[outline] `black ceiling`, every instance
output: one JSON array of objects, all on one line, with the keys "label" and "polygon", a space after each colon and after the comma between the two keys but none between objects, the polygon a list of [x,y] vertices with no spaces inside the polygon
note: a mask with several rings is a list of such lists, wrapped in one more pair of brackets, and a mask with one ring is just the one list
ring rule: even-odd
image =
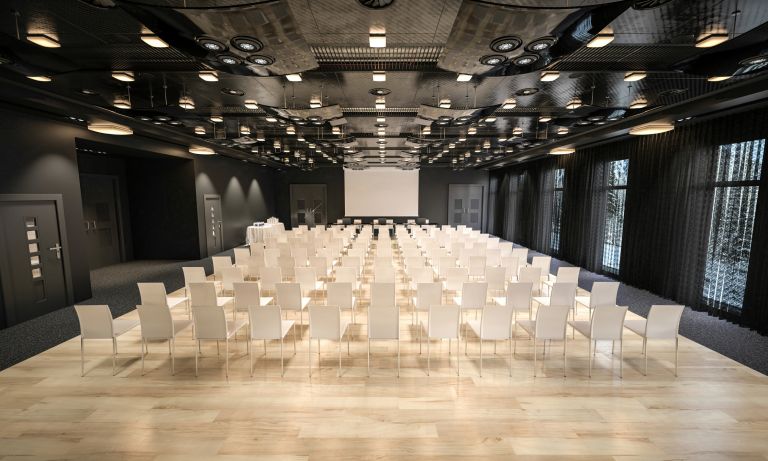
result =
[{"label": "black ceiling", "polygon": [[[514,159],[529,159],[546,146],[588,141],[582,133],[599,131],[625,133],[630,121],[651,115],[677,119],[681,105],[753,79],[763,71],[763,63],[746,65],[743,60],[764,54],[768,45],[768,0],[417,0],[372,1],[354,0],[35,0],[5,0],[6,14],[0,18],[0,78],[13,83],[0,97],[19,104],[42,105],[52,115],[129,121],[136,132],[158,136],[162,129],[181,143],[209,144],[224,154],[276,165],[285,163],[304,168],[349,165],[414,167],[419,166],[488,167]],[[697,37],[712,32],[728,34],[728,40],[713,48],[695,48]],[[508,52],[491,50],[490,44],[500,36],[516,36],[521,47]],[[584,45],[608,25],[615,39],[603,48],[589,48]],[[45,34],[61,43],[59,48],[45,48],[29,42],[28,34]],[[386,31],[386,48],[369,47],[370,32]],[[154,48],[141,41],[142,34],[154,34],[170,45],[166,48]],[[386,109],[375,109],[374,87],[387,89]],[[252,50],[241,51],[233,38],[245,36],[257,39]],[[110,77],[113,71],[132,71],[136,80],[127,84]],[[630,84],[623,79],[628,71],[645,71],[648,77]],[[560,71],[559,79],[547,83],[538,80],[542,71]],[[378,142],[376,122],[384,116],[386,144]],[[200,71],[216,71],[219,81],[207,83],[197,76]],[[194,110],[178,107],[182,95],[194,100]],[[115,98],[130,99],[131,109],[114,108]],[[214,52],[202,46],[208,39],[227,48]],[[372,82],[372,71],[386,71],[386,82]],[[584,106],[574,111],[565,107],[572,98],[579,98]],[[50,75],[52,82],[34,82],[24,76]],[[712,75],[735,75],[724,82],[707,82]],[[644,109],[628,109],[637,98],[648,101]],[[496,65],[484,65],[481,60],[492,55],[500,56]],[[539,38],[551,41],[546,49],[532,48]],[[531,63],[520,65],[514,61],[524,55],[534,56]],[[302,82],[288,82],[285,74],[302,74]],[[457,82],[459,72],[474,75],[470,82]],[[450,110],[436,110],[442,99],[450,99]],[[244,106],[245,100],[256,100],[260,107],[252,110]],[[309,109],[312,97],[320,97],[321,108]],[[515,109],[502,107],[509,98],[517,100]],[[424,114],[440,114],[451,119],[444,122]],[[224,122],[211,123],[210,115],[222,115]],[[541,114],[553,117],[551,122],[539,123]],[[205,135],[195,135],[195,127],[204,127]],[[242,136],[240,128],[247,127],[251,134]],[[421,132],[431,122],[431,133]],[[478,133],[466,135],[471,125]]]}]

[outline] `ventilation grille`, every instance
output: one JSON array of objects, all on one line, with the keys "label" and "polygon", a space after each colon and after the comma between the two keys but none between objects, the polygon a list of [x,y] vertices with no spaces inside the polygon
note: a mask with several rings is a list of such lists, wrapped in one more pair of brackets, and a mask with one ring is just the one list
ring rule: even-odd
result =
[{"label": "ventilation grille", "polygon": [[310,47],[322,70],[335,70],[340,69],[357,71],[376,70],[408,71],[429,70],[436,69],[436,63],[444,48],[438,45],[394,46],[389,46],[385,48],[372,48],[365,46],[328,45],[315,45]]},{"label": "ventilation grille", "polygon": [[601,48],[594,48],[584,47],[574,52],[552,67],[553,70],[568,71],[617,71],[668,67],[690,56],[691,52],[691,45],[617,45]]}]

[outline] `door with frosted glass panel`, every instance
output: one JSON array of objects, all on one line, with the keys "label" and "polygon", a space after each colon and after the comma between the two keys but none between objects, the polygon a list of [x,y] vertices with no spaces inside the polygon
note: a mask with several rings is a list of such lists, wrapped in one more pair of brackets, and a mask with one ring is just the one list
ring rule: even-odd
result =
[{"label": "door with frosted glass panel", "polygon": [[450,184],[449,189],[448,212],[448,224],[455,226],[460,225],[464,225],[476,230],[482,230],[483,214],[483,198],[484,186],[480,185],[466,184]]}]

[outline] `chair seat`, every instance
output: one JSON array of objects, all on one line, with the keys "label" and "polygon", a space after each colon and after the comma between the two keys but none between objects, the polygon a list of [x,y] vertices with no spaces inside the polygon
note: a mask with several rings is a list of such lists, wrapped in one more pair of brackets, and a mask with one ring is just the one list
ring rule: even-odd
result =
[{"label": "chair seat", "polygon": [[232,297],[217,297],[217,305],[218,307],[222,307],[232,302],[234,298]]},{"label": "chair seat", "polygon": [[173,320],[173,328],[174,334],[175,334],[185,329],[191,325],[193,324],[192,320],[182,319],[178,320]]},{"label": "chair seat", "polygon": [[492,297],[493,302],[501,306],[506,306],[506,297]]},{"label": "chair seat", "polygon": [[247,322],[243,319],[232,321],[227,321],[227,338],[233,336],[237,331],[245,326]]},{"label": "chair seat", "polygon": [[[271,303],[274,298],[272,297],[260,297],[260,306],[265,306]],[[245,305],[241,303],[242,304],[236,305],[237,312],[238,311],[248,311],[248,306],[246,303]]]},{"label": "chair seat", "polygon": [[532,297],[533,301],[537,302],[540,306],[549,306],[550,304],[550,297]]},{"label": "chair seat", "polygon": [[645,336],[646,325],[647,319],[632,319],[630,320],[625,320],[624,326],[631,331],[641,336]]},{"label": "chair seat", "polygon": [[580,304],[589,307],[590,305],[590,296],[576,296],[575,299],[577,304]]},{"label": "chair seat", "polygon": [[167,297],[167,299],[168,307],[172,309],[173,308],[178,306],[187,301],[189,299],[186,297]]},{"label": "chair seat", "polygon": [[591,333],[590,321],[569,321],[568,324],[572,326],[576,330],[583,335],[589,338]]},{"label": "chair seat", "polygon": [[288,332],[292,328],[295,323],[295,321],[291,320],[282,320],[281,323],[281,329],[282,337],[285,337]]},{"label": "chair seat", "polygon": [[139,325],[139,320],[121,319],[113,319],[113,336],[116,337],[120,336],[123,334]]},{"label": "chair seat", "polygon": [[530,334],[532,337],[535,332],[536,324],[536,320],[519,320],[515,323],[519,326],[529,334]]}]

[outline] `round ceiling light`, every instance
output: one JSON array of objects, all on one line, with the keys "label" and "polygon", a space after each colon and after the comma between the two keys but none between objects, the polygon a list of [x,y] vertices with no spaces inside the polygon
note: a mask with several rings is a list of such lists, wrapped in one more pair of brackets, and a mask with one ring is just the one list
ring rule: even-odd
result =
[{"label": "round ceiling light", "polygon": [[84,89],[79,90],[80,93],[86,95],[96,95],[97,93],[96,91],[91,89],[86,88],[82,88]]},{"label": "round ceiling light", "polygon": [[223,51],[227,49],[226,45],[219,41],[212,38],[203,36],[196,39],[199,45],[204,49],[211,52],[218,52]]},{"label": "round ceiling light", "polygon": [[238,36],[233,38],[232,38],[230,42],[232,46],[241,51],[246,52],[257,52],[264,48],[262,42],[255,38],[246,36]]},{"label": "round ceiling light", "polygon": [[227,54],[223,54],[217,56],[218,61],[224,64],[229,65],[237,65],[241,63],[241,61],[238,57],[231,55]]},{"label": "round ceiling light", "polygon": [[491,42],[490,47],[493,51],[504,53],[510,52],[520,47],[522,42],[518,37],[514,36],[504,36],[496,39]]},{"label": "round ceiling light", "polygon": [[263,66],[272,65],[276,60],[270,56],[264,55],[251,55],[246,58],[248,62],[256,65]]},{"label": "round ceiling light", "polygon": [[499,65],[505,62],[507,58],[502,55],[487,55],[480,58],[480,63],[484,65],[494,66]]},{"label": "round ceiling light", "polygon": [[157,115],[159,116],[155,116],[154,119],[162,122],[166,122],[171,120],[171,117],[163,115]]},{"label": "round ceiling light", "polygon": [[536,88],[524,88],[519,90],[515,93],[518,96],[525,96],[532,95],[540,91]]},{"label": "round ceiling light", "polygon": [[532,64],[539,60],[539,56],[532,54],[524,54],[514,59],[514,64],[518,66],[527,66]]},{"label": "round ceiling light", "polygon": [[387,128],[389,125],[385,123],[376,123],[374,126],[377,128]]},{"label": "round ceiling light", "polygon": [[395,0],[358,0],[361,5],[367,8],[374,9],[381,9],[389,7]]},{"label": "round ceiling light", "polygon": [[373,95],[382,96],[389,95],[391,92],[391,90],[386,88],[373,88],[369,90],[369,93]]},{"label": "round ceiling light", "polygon": [[553,37],[541,37],[530,42],[525,48],[527,51],[540,53],[552,47],[557,40]]},{"label": "round ceiling light", "polygon": [[246,95],[244,91],[239,89],[225,88],[221,88],[221,92],[224,94],[236,96],[241,96]]}]

